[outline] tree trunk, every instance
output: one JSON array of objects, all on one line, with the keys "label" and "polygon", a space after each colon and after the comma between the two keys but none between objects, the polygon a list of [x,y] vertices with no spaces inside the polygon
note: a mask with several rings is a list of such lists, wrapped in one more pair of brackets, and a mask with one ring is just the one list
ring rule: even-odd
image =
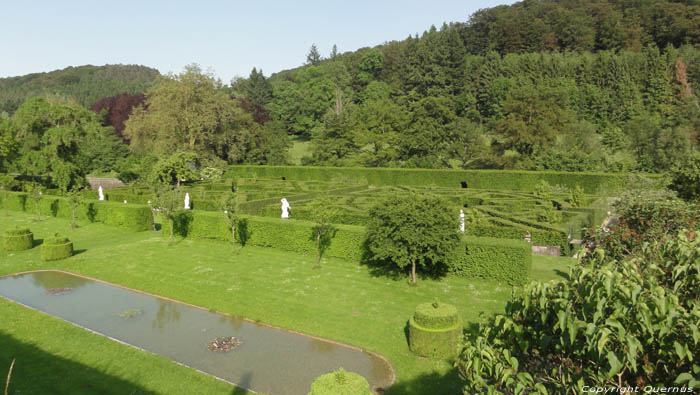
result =
[{"label": "tree trunk", "polygon": [[321,251],[320,241],[321,233],[320,231],[317,231],[317,253],[316,266],[314,267],[318,268],[320,267]]},{"label": "tree trunk", "polygon": [[170,232],[170,241],[173,242],[174,240],[174,222],[173,218],[168,217]]},{"label": "tree trunk", "polygon": [[72,229],[76,229],[77,228],[76,221],[76,217],[75,210],[76,212],[76,207],[73,207],[72,210],[72,218],[71,227]]},{"label": "tree trunk", "polygon": [[232,236],[232,248],[235,253],[235,224],[232,224],[231,228]]},{"label": "tree trunk", "polygon": [[415,262],[412,262],[412,284],[416,285],[416,266]]}]

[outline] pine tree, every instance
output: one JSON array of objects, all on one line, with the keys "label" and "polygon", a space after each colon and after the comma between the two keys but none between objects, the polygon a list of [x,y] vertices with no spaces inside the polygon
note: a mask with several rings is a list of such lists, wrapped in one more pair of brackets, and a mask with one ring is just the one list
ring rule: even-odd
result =
[{"label": "pine tree", "polygon": [[315,44],[312,44],[312,45],[307,56],[307,64],[316,65],[320,63],[322,59],[318,49]]}]

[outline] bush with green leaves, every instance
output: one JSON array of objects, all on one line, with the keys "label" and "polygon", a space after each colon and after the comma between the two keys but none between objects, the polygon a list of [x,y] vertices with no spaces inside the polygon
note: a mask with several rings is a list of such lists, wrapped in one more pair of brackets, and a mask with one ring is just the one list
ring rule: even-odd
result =
[{"label": "bush with green leaves", "polygon": [[498,315],[481,324],[477,333],[469,336],[455,365],[465,382],[464,393],[512,393],[516,394],[584,392],[582,387],[671,386],[698,388],[700,384],[700,308],[700,240],[693,231],[682,231],[663,240],[646,244],[632,256],[617,261],[600,248],[591,253],[587,263],[573,266],[568,280],[530,283],[506,307],[505,314]]},{"label": "bush with green leaves", "polygon": [[458,354],[462,333],[462,325],[456,308],[452,305],[436,302],[418,305],[414,314],[409,321],[409,345],[412,352],[421,356],[437,359],[451,358]]},{"label": "bush with green leaves", "polygon": [[460,236],[458,229],[458,212],[448,203],[439,197],[427,195],[410,194],[405,196],[396,196],[378,204],[369,211],[370,220],[367,226],[367,237],[368,261],[374,264],[382,265],[390,269],[409,270],[412,283],[416,285],[416,273],[418,267],[429,273],[440,274],[447,270],[449,257],[452,257],[459,244]]},{"label": "bush with green leaves", "polygon": [[5,251],[18,251],[25,250],[33,248],[34,242],[33,237],[33,233],[29,229],[25,228],[19,228],[15,229],[10,229],[6,230],[3,236],[3,247]]},{"label": "bush with green leaves", "polygon": [[45,239],[41,246],[41,259],[45,261],[49,261],[65,259],[73,255],[73,243],[67,238],[56,235],[56,236]]},{"label": "bush with green leaves", "polygon": [[561,212],[552,206],[546,206],[548,207],[543,207],[538,210],[536,215],[537,221],[544,223],[553,224],[560,224],[563,220],[563,216]]},{"label": "bush with green leaves", "polygon": [[350,372],[346,372],[342,367],[338,371],[319,376],[312,384],[309,395],[372,395],[369,384],[366,379],[358,374]]},{"label": "bush with green leaves", "polygon": [[688,155],[673,168],[670,173],[671,182],[669,188],[677,192],[680,198],[690,201],[696,201],[700,200],[700,152],[694,151],[692,154]]},{"label": "bush with green leaves", "polygon": [[544,180],[540,180],[534,187],[533,192],[534,195],[543,199],[549,199],[551,196],[552,192],[552,188],[548,182]]}]

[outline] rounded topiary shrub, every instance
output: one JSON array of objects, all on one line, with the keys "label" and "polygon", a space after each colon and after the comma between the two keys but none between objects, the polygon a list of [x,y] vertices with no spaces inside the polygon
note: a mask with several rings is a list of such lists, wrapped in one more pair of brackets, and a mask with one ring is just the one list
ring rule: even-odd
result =
[{"label": "rounded topiary shrub", "polygon": [[30,249],[33,247],[34,242],[33,235],[29,229],[24,228],[20,229],[9,230],[5,231],[3,239],[3,246],[6,251],[18,251]]},{"label": "rounded topiary shrub", "polygon": [[319,376],[312,384],[309,395],[372,395],[369,384],[365,378],[358,374],[350,372],[346,372],[341,367],[338,371]]},{"label": "rounded topiary shrub", "polygon": [[73,243],[68,238],[56,236],[45,240],[41,246],[41,259],[45,261],[59,260],[67,258],[73,255]]},{"label": "rounded topiary shrub", "polygon": [[409,345],[412,352],[421,356],[438,359],[450,358],[456,356],[459,350],[460,343],[462,336],[462,326],[456,308],[452,305],[436,302],[422,304],[417,307],[414,315],[409,321]]}]

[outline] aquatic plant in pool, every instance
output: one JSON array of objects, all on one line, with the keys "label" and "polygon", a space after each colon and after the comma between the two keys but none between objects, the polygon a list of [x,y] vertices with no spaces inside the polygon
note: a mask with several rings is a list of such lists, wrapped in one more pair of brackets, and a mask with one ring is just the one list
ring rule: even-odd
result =
[{"label": "aquatic plant in pool", "polygon": [[141,315],[144,313],[141,309],[129,309],[123,311],[119,313],[119,316],[123,319],[127,320]]},{"label": "aquatic plant in pool", "polygon": [[238,346],[242,343],[239,339],[233,336],[229,336],[225,337],[220,337],[213,341],[209,342],[207,348],[211,351],[227,352],[232,350]]}]

